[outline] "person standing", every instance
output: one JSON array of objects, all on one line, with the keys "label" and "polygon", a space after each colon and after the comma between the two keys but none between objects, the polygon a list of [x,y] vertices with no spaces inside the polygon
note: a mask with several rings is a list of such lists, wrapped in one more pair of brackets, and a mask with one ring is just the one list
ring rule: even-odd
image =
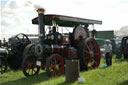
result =
[{"label": "person standing", "polygon": [[112,64],[112,48],[111,41],[109,40],[107,40],[105,45],[104,46],[106,52],[105,57],[107,66],[111,66]]}]

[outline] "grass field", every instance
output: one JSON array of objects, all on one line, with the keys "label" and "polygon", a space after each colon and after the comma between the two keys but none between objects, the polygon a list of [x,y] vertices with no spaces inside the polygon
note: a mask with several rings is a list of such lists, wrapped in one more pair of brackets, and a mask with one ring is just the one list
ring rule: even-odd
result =
[{"label": "grass field", "polygon": [[[58,78],[48,78],[46,72],[44,71],[45,72],[41,72],[39,73],[41,74],[30,77],[26,78],[21,71],[14,72],[10,70],[9,70],[5,73],[1,75],[0,76],[0,85],[128,85],[128,61],[118,60],[113,59],[113,65],[111,67],[103,68],[99,67],[98,69],[94,70],[84,71],[86,72],[80,72],[80,77],[81,77],[85,78],[86,82],[84,83],[79,83],[78,81],[71,83],[66,83],[65,80],[65,75],[62,76]],[[104,64],[104,62],[102,58],[101,64],[100,66]]]}]

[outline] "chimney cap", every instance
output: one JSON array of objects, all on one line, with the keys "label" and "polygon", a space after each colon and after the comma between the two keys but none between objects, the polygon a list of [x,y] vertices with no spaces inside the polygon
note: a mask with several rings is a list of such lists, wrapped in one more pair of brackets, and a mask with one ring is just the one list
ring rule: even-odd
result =
[{"label": "chimney cap", "polygon": [[45,9],[44,8],[40,8],[38,9],[37,10],[38,14],[46,12],[45,11]]}]

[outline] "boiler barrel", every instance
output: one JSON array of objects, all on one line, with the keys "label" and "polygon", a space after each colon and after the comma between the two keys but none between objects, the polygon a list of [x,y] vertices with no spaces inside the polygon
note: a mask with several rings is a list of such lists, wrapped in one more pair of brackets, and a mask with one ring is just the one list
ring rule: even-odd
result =
[{"label": "boiler barrel", "polygon": [[65,71],[66,77],[66,82],[73,82],[77,80],[78,80],[80,68],[79,65],[79,60],[68,60],[64,61],[66,62],[66,67]]}]

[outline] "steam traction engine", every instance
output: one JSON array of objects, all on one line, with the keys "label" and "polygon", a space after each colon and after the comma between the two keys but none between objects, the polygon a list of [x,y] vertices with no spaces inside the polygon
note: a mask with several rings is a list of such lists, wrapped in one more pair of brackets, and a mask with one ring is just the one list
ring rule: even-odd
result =
[{"label": "steam traction engine", "polygon": [[31,43],[31,42],[28,37],[29,36],[24,35],[26,34],[21,33],[16,35],[15,35],[10,38],[9,39],[8,43],[8,47],[4,48],[0,48],[0,73],[2,73],[6,72],[8,66],[13,70],[17,70],[21,68],[23,59],[23,53],[24,49],[27,45]]},{"label": "steam traction engine", "polygon": [[[94,38],[90,37],[89,38],[89,33],[88,28],[89,24],[102,24],[102,22],[101,21],[86,19],[72,17],[59,15],[44,15],[44,11],[43,9],[39,9],[37,11],[38,13],[38,17],[33,19],[32,22],[34,24],[38,24],[39,26],[39,41],[36,43],[32,44],[28,44],[25,49],[23,53],[23,57],[24,57],[22,65],[22,70],[25,76],[29,76],[34,75],[39,73],[40,68],[45,69],[49,77],[50,76],[55,76],[57,77],[63,74],[64,70],[64,63],[65,59],[79,59],[80,61],[80,69],[82,70],[86,70],[89,68],[94,69],[98,67],[100,62],[100,57],[101,57],[100,53],[100,49],[99,46]],[[69,33],[60,33],[58,30],[58,25],[61,27],[74,27],[73,32]],[[49,27],[49,32],[47,35],[46,32],[45,25],[48,25]]]}]

